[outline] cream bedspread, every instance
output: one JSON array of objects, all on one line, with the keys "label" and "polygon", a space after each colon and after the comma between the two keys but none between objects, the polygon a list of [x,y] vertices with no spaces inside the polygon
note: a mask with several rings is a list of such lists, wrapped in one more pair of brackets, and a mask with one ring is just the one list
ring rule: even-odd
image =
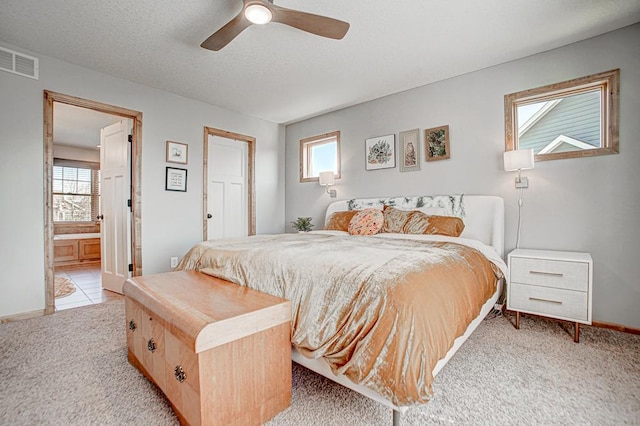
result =
[{"label": "cream bedspread", "polygon": [[323,357],[335,373],[342,373],[354,382],[369,387],[399,406],[424,403],[432,396],[433,367],[478,314],[483,303],[495,292],[497,280],[502,277],[500,259],[491,262],[477,249],[451,242],[322,234],[282,234],[203,242],[193,247],[181,261],[176,270],[196,270],[290,300],[292,304],[292,343],[305,357]]}]

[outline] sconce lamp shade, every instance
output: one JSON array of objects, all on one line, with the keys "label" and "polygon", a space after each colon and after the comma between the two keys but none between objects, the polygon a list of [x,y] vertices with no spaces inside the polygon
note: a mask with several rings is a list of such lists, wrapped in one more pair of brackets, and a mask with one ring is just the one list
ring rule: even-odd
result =
[{"label": "sconce lamp shade", "polygon": [[335,185],[335,181],[334,172],[332,171],[324,171],[319,173],[319,184],[321,185],[325,185],[330,186]]},{"label": "sconce lamp shade", "polygon": [[503,156],[504,162],[504,171],[514,171],[530,169],[534,169],[534,154],[533,149],[517,149],[519,150],[505,151]]}]

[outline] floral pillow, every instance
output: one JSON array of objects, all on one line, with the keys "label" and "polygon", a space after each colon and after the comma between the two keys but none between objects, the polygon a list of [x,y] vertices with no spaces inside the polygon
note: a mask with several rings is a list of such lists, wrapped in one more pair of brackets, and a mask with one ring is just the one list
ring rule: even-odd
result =
[{"label": "floral pillow", "polygon": [[348,231],[349,224],[351,220],[359,211],[354,210],[350,211],[340,211],[332,213],[325,225],[324,229],[327,230]]},{"label": "floral pillow", "polygon": [[349,235],[373,235],[378,233],[382,228],[384,221],[384,217],[381,210],[373,208],[367,208],[356,213],[349,223],[348,228]]}]

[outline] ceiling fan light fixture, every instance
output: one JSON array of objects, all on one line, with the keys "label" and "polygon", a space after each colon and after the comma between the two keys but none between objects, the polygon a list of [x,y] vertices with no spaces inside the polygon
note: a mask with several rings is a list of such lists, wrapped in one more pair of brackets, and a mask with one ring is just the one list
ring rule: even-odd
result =
[{"label": "ceiling fan light fixture", "polygon": [[261,25],[269,23],[272,19],[273,16],[271,11],[265,6],[261,4],[251,4],[245,8],[244,12],[245,16],[251,23]]}]

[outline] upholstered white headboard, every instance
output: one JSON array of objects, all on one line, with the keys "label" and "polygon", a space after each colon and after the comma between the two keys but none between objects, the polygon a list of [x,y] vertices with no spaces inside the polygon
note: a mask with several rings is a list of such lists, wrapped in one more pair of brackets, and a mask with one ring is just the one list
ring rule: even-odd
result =
[{"label": "upholstered white headboard", "polygon": [[[460,237],[478,240],[495,248],[496,252],[502,257],[504,257],[504,202],[502,198],[497,196],[477,195],[465,195],[463,197],[462,206],[464,210],[464,216],[461,217],[465,224],[465,228]],[[328,206],[326,213],[325,222],[327,222],[332,213],[339,211],[344,211],[349,210],[348,199],[334,202]],[[374,202],[386,197],[375,198],[357,199],[365,202],[369,201]]]}]

